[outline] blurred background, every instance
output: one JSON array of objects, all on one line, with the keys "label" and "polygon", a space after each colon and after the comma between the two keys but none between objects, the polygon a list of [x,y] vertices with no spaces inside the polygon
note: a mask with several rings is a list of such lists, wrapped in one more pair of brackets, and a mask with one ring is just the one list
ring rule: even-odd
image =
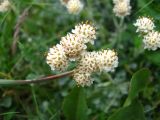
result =
[{"label": "blurred background", "polygon": [[[97,26],[97,38],[94,46],[89,44],[88,51],[98,50],[107,48],[114,49],[118,52],[119,61],[119,65],[115,72],[111,73],[98,73],[93,75],[94,80],[95,78],[94,84],[89,87],[83,88],[85,89],[88,108],[87,112],[89,120],[105,120],[116,110],[121,107],[128,94],[129,83],[133,73],[140,69],[140,68],[147,67],[152,71],[152,76],[151,81],[146,89],[140,94],[141,102],[144,107],[145,115],[147,120],[160,120],[160,60],[160,52],[159,50],[152,52],[143,49],[142,38],[136,33],[136,29],[133,24],[139,16],[149,16],[153,18],[156,25],[156,30],[160,30],[160,0],[131,0],[131,4],[132,8],[130,16],[125,17],[122,27],[117,25],[121,20],[115,16],[112,10],[113,8],[113,0],[83,0],[84,8],[78,15],[69,14],[66,8],[61,3],[59,0],[11,0],[11,8],[8,12],[0,13],[0,79],[30,79],[37,78],[48,75],[58,73],[57,71],[51,71],[50,67],[46,64],[46,54],[51,47],[59,42],[62,36],[64,36],[73,29],[76,24],[89,20]],[[0,86],[0,119],[5,120],[65,120],[62,110],[62,103],[64,98],[76,85],[75,81],[70,77],[65,77],[60,79],[52,81],[52,82],[34,85],[22,85]],[[19,27],[19,34],[15,36],[16,25],[21,16],[24,12],[25,9],[29,13],[24,17],[25,19]],[[71,65],[70,70],[75,66]],[[17,44],[13,43],[17,40]]]}]

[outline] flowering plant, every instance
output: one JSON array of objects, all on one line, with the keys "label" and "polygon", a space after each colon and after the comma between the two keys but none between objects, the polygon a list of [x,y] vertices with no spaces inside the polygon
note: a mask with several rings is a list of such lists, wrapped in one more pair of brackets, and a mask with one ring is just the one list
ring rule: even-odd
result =
[{"label": "flowering plant", "polygon": [[0,120],[78,120],[160,120],[159,112],[160,86],[159,81],[160,51],[159,2],[158,0],[45,0],[0,0],[0,93]]}]

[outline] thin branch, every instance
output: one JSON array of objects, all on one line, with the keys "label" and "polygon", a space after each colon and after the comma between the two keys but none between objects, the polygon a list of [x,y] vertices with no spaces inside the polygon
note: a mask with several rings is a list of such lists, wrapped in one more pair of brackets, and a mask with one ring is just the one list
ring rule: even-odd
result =
[{"label": "thin branch", "polygon": [[55,75],[44,77],[38,79],[26,80],[10,80],[0,79],[0,85],[11,85],[16,84],[16,85],[20,84],[18,85],[27,84],[31,84],[35,83],[36,84],[40,83],[54,80],[60,78],[72,75],[74,71],[69,71],[64,73],[56,75]]},{"label": "thin branch", "polygon": [[17,47],[18,37],[20,30],[21,27],[23,23],[28,15],[29,9],[30,11],[31,6],[30,6],[25,9],[24,10],[20,16],[15,26],[14,36],[13,37],[13,41],[11,49],[12,50],[12,54],[13,56],[16,52]]}]

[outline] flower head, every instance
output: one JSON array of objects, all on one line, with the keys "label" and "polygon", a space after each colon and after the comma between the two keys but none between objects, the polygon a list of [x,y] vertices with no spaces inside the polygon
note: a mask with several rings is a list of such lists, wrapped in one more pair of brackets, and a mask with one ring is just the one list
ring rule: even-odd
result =
[{"label": "flower head", "polygon": [[118,58],[117,53],[113,50],[104,50],[97,52],[99,53],[97,59],[98,66],[100,71],[103,71],[104,70],[108,72],[110,71],[114,71],[114,70],[118,65]]},{"label": "flower head", "polygon": [[131,10],[130,1],[128,0],[115,0],[114,2],[115,4],[113,9],[113,13],[114,12],[116,16],[120,17],[124,17],[128,15],[130,15]]},{"label": "flower head", "polygon": [[78,58],[79,58],[79,57],[82,53],[87,47],[86,46],[82,41],[82,38],[74,34],[70,34],[70,33],[68,34],[64,37],[61,38],[60,44],[63,46],[64,50],[65,53],[67,57],[69,57],[70,60],[74,60]]},{"label": "flower head", "polygon": [[58,44],[52,48],[50,48],[46,59],[47,63],[51,68],[53,70],[57,70],[64,71],[68,66],[68,60],[66,55],[65,54],[63,47],[60,45]]},{"label": "flower head", "polygon": [[85,52],[81,55],[81,59],[79,60],[79,64],[77,68],[80,69],[78,68],[83,68],[83,71],[90,73],[95,72],[98,70],[98,67],[96,59],[98,56],[98,52]]},{"label": "flower head", "polygon": [[95,52],[84,52],[82,55],[81,59],[80,59],[78,67],[75,69],[74,78],[78,85],[83,86],[88,86],[92,84],[93,83],[93,79],[91,77],[92,73],[95,72],[99,71],[99,72],[104,70],[108,72],[110,71],[114,71],[114,70],[118,65],[118,60],[117,53],[115,51],[109,50],[101,50],[103,51]]},{"label": "flower head", "polygon": [[10,5],[10,2],[8,0],[4,0],[1,4],[0,2],[0,12],[5,12],[9,9]]},{"label": "flower head", "polygon": [[148,17],[142,17],[138,19],[137,19],[135,24],[134,22],[134,26],[138,27],[137,28],[136,32],[147,33],[151,31],[155,28],[155,26],[152,19]]},{"label": "flower head", "polygon": [[76,82],[78,86],[82,86],[82,87],[86,86],[90,86],[93,82],[93,79],[91,79],[91,74],[89,73],[87,73],[83,71],[78,71],[78,73],[75,73],[73,77]]},{"label": "flower head", "polygon": [[68,1],[67,2],[66,6],[67,8],[69,13],[73,14],[77,14],[82,10],[84,5],[83,4],[80,0],[70,0]]},{"label": "flower head", "polygon": [[151,50],[155,50],[159,48],[160,48],[160,33],[156,31],[152,31],[150,32],[144,36],[143,41],[145,50],[146,49]]},{"label": "flower head", "polygon": [[93,83],[93,79],[91,78],[91,74],[96,71],[98,70],[97,61],[96,62],[97,53],[95,52],[84,52],[82,55],[81,60],[80,58],[79,64],[75,70],[74,75],[74,77],[73,75],[75,81],[76,81],[79,86],[89,86]]},{"label": "flower head", "polygon": [[96,29],[91,23],[87,22],[83,23],[82,23],[75,26],[75,29],[72,29],[72,33],[76,34],[77,36],[81,36],[85,44],[86,43],[91,42],[89,43],[93,44],[95,39],[96,39]]}]

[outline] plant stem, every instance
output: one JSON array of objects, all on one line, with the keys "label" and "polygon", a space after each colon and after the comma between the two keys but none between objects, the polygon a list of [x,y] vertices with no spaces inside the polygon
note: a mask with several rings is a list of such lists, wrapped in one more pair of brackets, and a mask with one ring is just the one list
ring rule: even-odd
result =
[{"label": "plant stem", "polygon": [[124,21],[124,17],[123,17],[119,19],[121,20],[120,21],[117,29],[119,29],[117,31],[118,37],[117,35],[117,40],[116,45],[118,46],[120,43],[122,39],[122,34],[124,30],[124,26],[123,25]]},{"label": "plant stem", "polygon": [[118,22],[115,18],[114,21],[114,22],[116,29],[116,34],[115,39],[113,43],[113,46],[116,47],[118,46],[121,41],[122,37],[121,39],[123,31],[125,30],[124,25],[124,17],[123,17],[121,18],[120,19],[119,24]]},{"label": "plant stem", "polygon": [[51,81],[55,79],[62,78],[63,77],[72,75],[74,71],[69,71],[64,73],[56,75],[55,75],[44,77],[38,79],[26,80],[14,80],[0,79],[0,85],[7,85],[20,84],[18,85],[27,84],[32,84],[32,83],[36,84],[44,82]]}]

